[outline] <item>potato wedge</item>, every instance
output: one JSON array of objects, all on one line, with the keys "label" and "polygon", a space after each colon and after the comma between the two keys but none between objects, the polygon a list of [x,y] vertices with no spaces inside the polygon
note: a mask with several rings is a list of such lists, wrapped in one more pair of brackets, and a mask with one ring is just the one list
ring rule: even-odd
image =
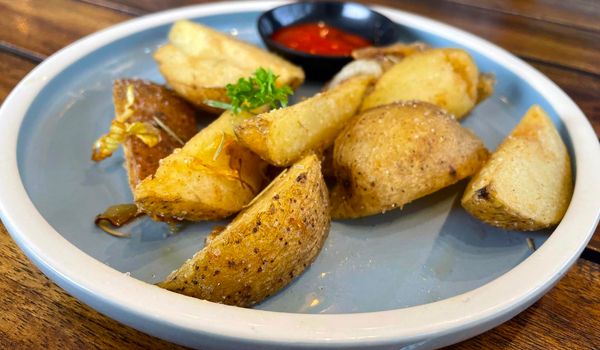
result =
[{"label": "potato wedge", "polygon": [[462,205],[472,215],[491,225],[512,230],[533,231],[557,225],[565,214],[573,192],[573,184],[570,159],[567,149],[552,122],[543,109],[536,105],[532,106],[517,126],[492,155],[489,161],[470,182],[462,198]]},{"label": "potato wedge", "polygon": [[232,129],[234,124],[245,118],[252,116],[248,113],[234,114],[226,111],[216,120],[197,134],[181,148],[162,160],[155,174],[141,182],[134,191],[135,202],[141,210],[155,219],[163,221],[184,220],[196,221],[201,220],[222,219],[241,210],[262,188],[265,170],[268,165],[256,155],[238,143]]},{"label": "potato wedge", "polygon": [[304,155],[312,151],[321,151],[333,144],[335,138],[350,118],[354,116],[362,101],[363,95],[373,80],[372,76],[356,76],[325,92],[316,95],[292,106],[271,111],[246,120],[235,127],[235,132],[241,143],[256,153],[263,159],[276,166],[288,166],[298,160]]},{"label": "potato wedge", "polygon": [[161,47],[154,53],[154,58],[158,63],[160,72],[174,90],[195,105],[205,110],[216,112],[221,111],[203,104],[207,99],[228,102],[224,87],[229,83],[235,83],[239,78],[251,76],[260,66],[271,70],[278,76],[277,83],[283,85],[289,85],[294,88],[300,85],[304,80],[304,73],[302,69],[267,51],[200,24],[184,20],[180,20],[174,24],[169,34],[169,44]]},{"label": "potato wedge", "polygon": [[250,207],[243,211],[222,231],[213,232],[205,247],[170,275],[159,286],[166,289],[190,296],[226,304],[248,307],[257,303],[280,290],[303,272],[317,256],[328,234],[330,223],[327,189],[321,175],[320,162],[315,155],[309,155],[288,169],[273,181],[269,187],[254,200]]},{"label": "potato wedge", "polygon": [[[465,50],[445,48],[446,49],[433,49],[415,53],[406,57],[383,74],[376,84],[373,90],[365,99],[361,108],[363,110],[398,101],[418,100],[434,104],[452,113],[459,119],[463,118],[483,97],[478,95],[480,75],[477,66],[469,54]],[[494,82],[487,76],[481,77],[488,83]],[[494,84],[483,84],[488,89]],[[491,94],[491,91],[483,90],[487,94]]]},{"label": "potato wedge", "polygon": [[133,79],[114,80],[113,87],[113,99],[116,115],[123,114],[127,103],[126,94],[129,86],[133,88],[134,101],[131,106],[133,113],[127,122],[148,122],[156,125],[156,117],[175,134],[178,140],[163,129],[157,127],[160,132],[160,142],[151,148],[135,136],[128,136],[123,144],[126,166],[130,187],[133,192],[138,183],[148,176],[154,174],[159,165],[159,161],[171,154],[173,150],[182,146],[179,140],[185,142],[195,135],[197,131],[195,112],[189,104],[171,91],[160,85],[146,81]]},{"label": "potato wedge", "polygon": [[336,139],[334,146],[334,169],[337,182],[332,191],[331,198],[332,214],[333,218],[354,218],[376,214],[400,207],[414,200],[441,189],[475,173],[483,164],[489,155],[483,144],[470,130],[464,128],[447,112],[431,104],[423,102],[402,102],[383,106],[371,109],[354,118]]}]

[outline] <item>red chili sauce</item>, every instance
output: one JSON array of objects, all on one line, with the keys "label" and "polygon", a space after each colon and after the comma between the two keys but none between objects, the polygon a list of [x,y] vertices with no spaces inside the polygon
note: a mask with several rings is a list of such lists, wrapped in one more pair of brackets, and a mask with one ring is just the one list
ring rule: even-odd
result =
[{"label": "red chili sauce", "polygon": [[371,45],[370,42],[359,36],[345,32],[339,29],[329,26],[321,21],[317,23],[307,23],[295,25],[283,28],[275,32],[272,37],[273,40],[289,48],[300,51],[312,54],[338,56],[349,56],[353,50]]}]

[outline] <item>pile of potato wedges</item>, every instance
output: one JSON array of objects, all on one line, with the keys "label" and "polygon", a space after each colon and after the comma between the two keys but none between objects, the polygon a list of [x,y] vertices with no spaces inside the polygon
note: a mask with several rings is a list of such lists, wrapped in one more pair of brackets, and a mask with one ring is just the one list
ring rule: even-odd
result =
[{"label": "pile of potato wedges", "polygon": [[[263,67],[277,74],[277,85],[297,88],[305,81],[302,69],[269,52],[193,22],[179,21],[172,26],[168,42],[153,54],[169,87],[134,79],[117,80],[114,85],[115,120],[103,142],[112,147],[122,139],[130,185],[138,211],[157,221],[173,222],[223,219],[236,215],[227,227],[217,227],[209,236],[204,247],[158,285],[175,292],[220,303],[249,307],[278,292],[308,268],[320,251],[329,231],[331,219],[347,219],[375,215],[398,208],[464,179],[471,178],[461,202],[466,211],[488,224],[512,230],[537,230],[557,225],[566,211],[573,191],[570,157],[552,121],[539,106],[533,106],[496,151],[490,154],[479,137],[459,123],[475,106],[493,93],[494,76],[481,73],[472,57],[465,50],[450,48],[431,48],[422,43],[398,44],[383,48],[371,48],[355,51],[354,58],[321,92],[289,107],[237,112],[220,110],[206,101],[229,102],[225,87]],[[206,128],[196,131],[196,108],[219,114]],[[154,128],[160,131],[156,145],[150,145],[142,138]],[[136,134],[126,134],[135,119],[142,129]]]}]

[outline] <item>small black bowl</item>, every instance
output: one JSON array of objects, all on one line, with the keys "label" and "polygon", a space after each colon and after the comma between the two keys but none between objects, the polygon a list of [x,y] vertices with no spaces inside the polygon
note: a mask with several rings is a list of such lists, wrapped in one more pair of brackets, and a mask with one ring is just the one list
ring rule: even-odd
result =
[{"label": "small black bowl", "polygon": [[399,29],[397,24],[386,17],[361,4],[349,2],[321,1],[306,1],[293,3],[274,8],[264,13],[259,17],[257,25],[259,33],[267,48],[294,63],[302,66],[308,79],[321,81],[328,80],[346,64],[351,61],[351,56],[335,56],[317,55],[290,49],[272,40],[272,35],[281,28],[297,24],[321,22],[359,36],[369,41],[375,46],[381,46],[395,43],[399,36]]}]

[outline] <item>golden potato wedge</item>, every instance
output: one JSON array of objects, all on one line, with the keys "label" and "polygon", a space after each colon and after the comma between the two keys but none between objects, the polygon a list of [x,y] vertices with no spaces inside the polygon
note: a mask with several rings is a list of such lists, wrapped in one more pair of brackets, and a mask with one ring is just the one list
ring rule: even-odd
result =
[{"label": "golden potato wedge", "polygon": [[[428,102],[436,105],[452,113],[459,119],[465,116],[475,105],[479,100],[478,96],[479,78],[479,70],[471,57],[465,50],[445,48],[446,49],[433,49],[415,53],[406,57],[383,74],[375,85],[373,91],[365,97],[361,110],[363,110],[398,101],[417,100]],[[483,90],[488,94],[492,91]],[[488,84],[483,87],[490,88]]]},{"label": "golden potato wedge", "polygon": [[292,106],[271,111],[245,120],[234,128],[235,132],[241,143],[270,163],[277,166],[288,166],[312,151],[321,151],[330,146],[347,121],[355,114],[362,101],[363,96],[374,77],[364,75],[351,78],[330,90],[316,95]]},{"label": "golden potato wedge", "polygon": [[159,161],[171,154],[173,150],[182,146],[179,141],[185,142],[197,133],[195,112],[189,104],[171,91],[160,85],[146,81],[134,79],[123,79],[113,81],[113,99],[116,115],[124,113],[127,102],[126,96],[129,85],[133,88],[134,101],[131,107],[133,114],[128,118],[128,122],[148,122],[156,125],[156,117],[174,133],[175,137],[157,125],[157,129],[160,130],[160,142],[152,147],[147,145],[135,136],[128,136],[124,142],[123,147],[130,187],[133,192],[138,183],[148,176],[154,174],[159,165]]},{"label": "golden potato wedge", "polygon": [[238,79],[250,76],[260,67],[271,70],[278,76],[277,83],[281,85],[289,85],[294,88],[300,85],[304,80],[304,73],[302,69],[267,51],[197,23],[183,20],[175,23],[169,34],[169,44],[161,47],[154,53],[154,58],[158,63],[160,71],[168,83],[175,91],[200,108],[213,112],[221,111],[203,104],[207,100],[228,101],[225,91],[225,86],[229,83],[235,83]]},{"label": "golden potato wedge", "polygon": [[512,230],[533,231],[557,225],[565,214],[571,198],[573,190],[570,157],[562,140],[552,122],[543,110],[538,105],[531,107],[517,126],[492,155],[489,161],[470,182],[462,198],[462,206],[474,216],[491,225]]},{"label": "golden potato wedge", "polygon": [[155,174],[141,182],[134,191],[135,202],[141,210],[155,219],[163,221],[184,220],[196,221],[201,220],[222,219],[241,210],[262,188],[267,163],[237,142],[232,129],[234,124],[252,115],[248,113],[235,114],[226,111],[216,120],[197,134],[180,149],[161,161]]},{"label": "golden potato wedge", "polygon": [[332,191],[331,198],[332,214],[333,218],[354,218],[376,214],[400,207],[414,200],[441,189],[475,173],[483,164],[489,155],[483,144],[470,130],[464,128],[447,112],[431,104],[423,102],[401,102],[382,106],[368,110],[355,117],[336,139],[334,146],[334,169],[337,182]]},{"label": "golden potato wedge", "polygon": [[328,234],[330,223],[327,189],[321,174],[320,163],[316,155],[309,155],[285,171],[270,184],[268,188],[262,193],[224,229],[213,231],[205,247],[170,275],[159,286],[166,289],[190,296],[226,304],[248,307],[257,303],[280,290],[303,272],[317,256]]}]

